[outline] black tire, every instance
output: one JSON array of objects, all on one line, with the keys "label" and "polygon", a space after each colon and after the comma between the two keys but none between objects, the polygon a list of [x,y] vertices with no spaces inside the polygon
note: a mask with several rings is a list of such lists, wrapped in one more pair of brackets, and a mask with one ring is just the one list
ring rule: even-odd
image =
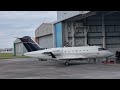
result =
[{"label": "black tire", "polygon": [[69,63],[70,62],[65,62],[65,66],[66,64],[68,67]]},{"label": "black tire", "polygon": [[38,61],[40,61],[42,60],[38,58]]}]

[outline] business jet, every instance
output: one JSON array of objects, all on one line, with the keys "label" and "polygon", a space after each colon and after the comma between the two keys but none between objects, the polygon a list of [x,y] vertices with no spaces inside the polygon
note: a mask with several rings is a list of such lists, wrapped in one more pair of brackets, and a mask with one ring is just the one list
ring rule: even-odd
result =
[{"label": "business jet", "polygon": [[28,36],[26,36],[22,38],[19,38],[27,50],[28,52],[23,54],[26,56],[33,57],[43,60],[50,60],[65,61],[65,65],[69,65],[69,62],[72,60],[79,60],[90,59],[105,58],[113,56],[113,53],[112,53],[106,49],[99,46],[88,46],[72,47],[66,47],[50,48],[51,49],[42,48],[32,39]]}]

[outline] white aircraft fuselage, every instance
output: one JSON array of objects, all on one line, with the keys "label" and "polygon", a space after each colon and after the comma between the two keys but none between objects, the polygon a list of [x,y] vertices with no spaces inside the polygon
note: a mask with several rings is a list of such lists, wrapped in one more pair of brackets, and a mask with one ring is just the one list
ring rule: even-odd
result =
[{"label": "white aircraft fuselage", "polygon": [[68,65],[68,62],[71,60],[79,60],[90,59],[105,58],[109,57],[113,55],[113,53],[112,53],[104,48],[103,48],[99,46],[88,46],[72,47],[65,47],[53,48],[49,49],[41,48],[35,41],[30,38],[32,37],[26,36],[25,37],[19,38],[27,50],[28,52],[24,54],[26,56],[33,57],[43,60],[45,59],[50,60],[64,61],[64,60],[66,61],[65,64]]},{"label": "white aircraft fuselage", "polygon": [[114,54],[109,51],[105,49],[100,47],[101,46],[82,46],[78,47],[64,47],[54,48],[41,50],[29,52],[28,52],[23,55],[33,57],[41,59],[48,59],[63,60],[78,60],[85,59],[89,59],[93,58],[91,59],[98,58],[104,58],[108,57],[113,56],[113,55]]}]

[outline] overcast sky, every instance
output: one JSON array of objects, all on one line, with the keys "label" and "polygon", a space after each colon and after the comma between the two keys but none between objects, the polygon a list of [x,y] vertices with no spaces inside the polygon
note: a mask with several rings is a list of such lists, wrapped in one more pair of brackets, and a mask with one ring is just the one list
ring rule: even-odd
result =
[{"label": "overcast sky", "polygon": [[0,48],[10,48],[12,47],[13,49],[13,43],[15,39],[14,37],[18,37],[29,36],[34,37],[35,35],[35,31],[39,25],[40,26],[43,22],[46,23],[53,22],[57,20],[57,12],[55,11],[0,11]]}]

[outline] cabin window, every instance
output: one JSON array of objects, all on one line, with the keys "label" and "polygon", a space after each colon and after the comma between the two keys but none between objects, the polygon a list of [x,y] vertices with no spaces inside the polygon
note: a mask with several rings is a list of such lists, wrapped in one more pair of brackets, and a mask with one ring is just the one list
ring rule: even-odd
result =
[{"label": "cabin window", "polygon": [[107,50],[108,49],[102,48],[98,48],[99,51]]},{"label": "cabin window", "polygon": [[53,52],[55,52],[54,50]]},{"label": "cabin window", "polygon": [[60,50],[57,50],[57,52],[60,52]]}]

